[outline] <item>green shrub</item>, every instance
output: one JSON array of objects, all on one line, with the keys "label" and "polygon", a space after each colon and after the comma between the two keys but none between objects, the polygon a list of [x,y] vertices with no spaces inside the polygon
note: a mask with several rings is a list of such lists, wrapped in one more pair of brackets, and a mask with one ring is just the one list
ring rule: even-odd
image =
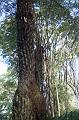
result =
[{"label": "green shrub", "polygon": [[76,111],[72,111],[68,113],[63,114],[63,115],[58,118],[54,118],[53,120],[79,120],[79,110],[74,110]]}]

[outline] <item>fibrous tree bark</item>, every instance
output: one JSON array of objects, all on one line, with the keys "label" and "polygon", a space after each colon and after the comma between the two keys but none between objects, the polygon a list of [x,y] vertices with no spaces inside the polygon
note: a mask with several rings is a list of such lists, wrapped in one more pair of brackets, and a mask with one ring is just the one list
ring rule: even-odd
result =
[{"label": "fibrous tree bark", "polygon": [[[15,93],[13,101],[13,115],[12,119],[15,120],[44,120],[44,119],[46,115],[45,101],[43,96],[40,91],[40,88],[38,84],[37,79],[39,79],[37,75],[36,77],[36,64],[35,53],[34,53],[36,48],[35,47],[36,34],[35,19],[35,15],[33,7],[33,0],[17,0],[17,12],[16,16],[17,24],[17,44],[18,62],[18,87]],[[40,50],[39,48],[38,50]]]}]

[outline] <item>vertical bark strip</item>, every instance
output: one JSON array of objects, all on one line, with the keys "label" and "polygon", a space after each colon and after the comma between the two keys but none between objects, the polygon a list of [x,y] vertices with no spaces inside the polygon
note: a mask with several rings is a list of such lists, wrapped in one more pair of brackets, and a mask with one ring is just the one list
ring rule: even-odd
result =
[{"label": "vertical bark strip", "polygon": [[16,17],[17,23],[17,43],[18,61],[18,79],[19,77],[18,83],[18,87],[15,93],[13,101],[13,120],[44,120],[45,114],[46,114],[45,103],[43,95],[40,92],[40,88],[38,87],[37,80],[35,72],[36,72],[35,56],[34,52],[35,48],[34,49],[35,32],[35,23],[33,5],[33,0],[17,0],[17,13]]}]

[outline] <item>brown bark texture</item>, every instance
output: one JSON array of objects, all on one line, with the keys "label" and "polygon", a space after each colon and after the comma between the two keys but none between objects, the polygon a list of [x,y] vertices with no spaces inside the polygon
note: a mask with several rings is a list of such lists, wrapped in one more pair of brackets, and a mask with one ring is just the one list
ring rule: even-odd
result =
[{"label": "brown bark texture", "polygon": [[[15,93],[13,101],[13,112],[12,119],[15,120],[44,120],[44,119],[46,115],[46,107],[44,98],[40,91],[40,88],[38,84],[37,80],[39,80],[38,75],[36,75],[36,69],[38,73],[38,71],[36,65],[38,64],[35,64],[40,62],[36,62],[35,52],[34,43],[35,45],[36,36],[35,18],[35,14],[33,8],[33,0],[17,0],[17,11],[16,15],[17,25],[17,44],[18,62],[18,87]],[[40,55],[36,56],[39,57],[39,56]],[[39,48],[38,51],[40,50]],[[41,74],[40,77],[41,79]],[[37,59],[38,61],[38,58]]]}]

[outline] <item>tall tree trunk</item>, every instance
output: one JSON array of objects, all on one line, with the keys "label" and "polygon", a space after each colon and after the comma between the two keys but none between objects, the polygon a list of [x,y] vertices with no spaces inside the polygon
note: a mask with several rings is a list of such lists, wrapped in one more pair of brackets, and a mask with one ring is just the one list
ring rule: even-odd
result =
[{"label": "tall tree trunk", "polygon": [[34,52],[35,50],[34,46],[35,42],[34,43],[35,37],[35,14],[33,8],[33,0],[17,0],[17,17],[16,15],[17,23],[17,43],[18,61],[18,79],[19,77],[18,83],[18,87],[15,93],[13,101],[13,120],[44,120],[45,114],[46,116],[46,111],[44,98],[40,91],[40,89],[37,82],[36,71],[35,56]]}]

